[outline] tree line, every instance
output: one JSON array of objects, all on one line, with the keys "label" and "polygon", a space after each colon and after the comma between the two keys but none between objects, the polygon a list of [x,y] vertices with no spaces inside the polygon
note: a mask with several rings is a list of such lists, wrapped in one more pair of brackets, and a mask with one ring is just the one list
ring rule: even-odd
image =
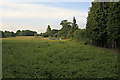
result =
[{"label": "tree line", "polygon": [[48,26],[45,33],[37,34],[37,32],[28,30],[21,30],[23,31],[18,30],[16,33],[7,31],[3,32],[0,33],[2,33],[2,37],[6,37],[13,36],[11,37],[20,36],[34,36],[51,37],[57,37],[71,39],[77,41],[85,40],[85,44],[90,44],[101,47],[112,48],[119,48],[120,46],[120,2],[94,2],[93,0],[92,5],[92,6],[89,11],[88,14],[87,20],[86,29],[79,29],[79,26],[77,25],[75,17],[73,17],[73,21],[71,22],[70,22],[67,20],[62,20],[60,23],[60,25],[63,27],[59,30],[55,29],[52,30],[49,24]]},{"label": "tree line", "polygon": [[76,41],[87,40],[88,40],[86,36],[86,29],[81,29],[77,28],[80,27],[76,24],[76,20],[74,16],[73,18],[73,22],[69,22],[68,20],[62,20],[60,23],[60,24],[62,27],[60,30],[54,29],[52,31],[49,24],[48,26],[45,33],[44,33],[40,36],[47,37],[58,37],[56,38],[60,37],[59,38],[71,39]]},{"label": "tree line", "polygon": [[79,29],[77,23],[76,25],[76,20],[74,16],[73,18],[73,22],[69,22],[68,20],[62,20],[60,23],[60,25],[63,27],[59,30],[55,29],[52,30],[49,24],[48,26],[45,33],[38,34],[36,31],[24,30],[17,30],[16,32],[10,31],[3,31],[5,32],[1,31],[0,30],[1,35],[0,33],[0,37],[6,38],[9,37],[24,36],[36,36],[49,37],[53,37],[66,38],[73,39],[77,41],[78,41],[84,38],[85,36],[85,29]]},{"label": "tree line", "polygon": [[38,33],[36,31],[24,30],[17,30],[16,32],[10,31],[0,31],[0,38],[15,37],[18,36],[33,36]]},{"label": "tree line", "polygon": [[92,40],[92,44],[97,46],[111,48],[116,48],[120,47],[120,2],[92,2],[92,7],[91,7],[89,12],[88,14],[86,27],[86,31],[88,38],[90,38]]},{"label": "tree line", "polygon": [[92,7],[90,9],[88,13],[86,28],[87,29],[79,29],[77,23],[76,25],[76,20],[74,16],[73,21],[74,22],[68,22],[68,20],[65,20],[61,21],[60,25],[62,25],[62,28],[58,31],[54,32],[56,33],[48,34],[52,32],[52,29],[51,31],[50,26],[48,26],[48,28],[47,32],[44,33],[43,37],[45,37],[44,35],[46,34],[48,38],[48,36],[57,37],[69,38],[70,40],[70,38],[74,40],[80,41],[81,40],[86,40],[86,44],[91,43],[93,45],[101,47],[112,48],[120,48],[120,2],[94,2],[94,0],[92,3]]},{"label": "tree line", "polygon": [[51,30],[50,25],[48,25],[46,32],[41,35],[44,37],[56,37],[69,38],[73,38],[74,37],[74,33],[76,30],[80,30],[78,27],[77,23],[76,25],[76,20],[74,16],[73,18],[73,22],[69,22],[68,20],[62,20],[60,24],[61,26],[62,24],[62,28],[59,30],[55,29]]}]

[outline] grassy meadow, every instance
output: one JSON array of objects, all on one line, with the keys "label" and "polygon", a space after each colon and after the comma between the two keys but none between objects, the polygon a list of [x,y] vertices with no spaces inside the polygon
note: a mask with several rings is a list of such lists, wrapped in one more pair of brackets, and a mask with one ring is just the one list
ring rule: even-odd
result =
[{"label": "grassy meadow", "polygon": [[3,38],[2,41],[2,72],[3,78],[47,78],[51,75],[54,78],[116,78],[118,75],[118,64],[117,59],[118,61],[117,55],[119,55],[115,52],[92,46],[87,45],[83,45],[85,44],[81,42],[75,42],[68,40],[46,40],[46,38],[38,37],[16,37],[12,38]]}]

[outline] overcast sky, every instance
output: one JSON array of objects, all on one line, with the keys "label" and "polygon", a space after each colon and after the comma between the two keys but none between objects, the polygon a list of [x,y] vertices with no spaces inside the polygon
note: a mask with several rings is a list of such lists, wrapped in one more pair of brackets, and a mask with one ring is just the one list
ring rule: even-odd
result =
[{"label": "overcast sky", "polygon": [[26,29],[37,31],[38,33],[45,32],[48,24],[50,25],[52,29],[59,29],[61,28],[60,23],[62,20],[67,19],[68,21],[72,21],[74,15],[77,21],[78,26],[79,24],[79,28],[83,28],[82,29],[86,27],[86,20],[88,13],[89,7],[91,6],[91,2],[5,2],[0,4],[0,30],[5,30],[14,31]]}]

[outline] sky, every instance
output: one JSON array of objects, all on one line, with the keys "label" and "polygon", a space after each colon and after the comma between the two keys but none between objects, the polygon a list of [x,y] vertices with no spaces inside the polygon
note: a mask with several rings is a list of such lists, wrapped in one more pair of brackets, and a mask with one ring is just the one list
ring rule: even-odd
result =
[{"label": "sky", "polygon": [[81,29],[85,28],[86,26],[86,19],[88,15],[89,7],[91,6],[91,2],[31,2],[27,1],[25,2],[4,2],[0,3],[0,30],[5,31],[5,30],[17,32],[15,31],[20,30],[24,30],[28,29],[33,31],[37,31],[38,33],[45,32],[48,24],[49,25],[50,25],[52,29],[60,29],[62,26],[60,24],[61,21],[66,19],[67,20],[72,22],[73,17],[75,17],[77,21],[77,23]]}]

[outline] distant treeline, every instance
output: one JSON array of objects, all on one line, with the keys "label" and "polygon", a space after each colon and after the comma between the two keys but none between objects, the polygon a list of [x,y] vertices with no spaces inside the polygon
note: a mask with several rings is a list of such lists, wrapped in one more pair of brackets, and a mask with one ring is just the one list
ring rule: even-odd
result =
[{"label": "distant treeline", "polygon": [[88,13],[86,28],[87,29],[79,29],[77,23],[76,25],[76,20],[74,16],[73,18],[73,22],[69,22],[68,20],[62,20],[60,24],[63,27],[59,30],[55,29],[51,30],[51,28],[49,24],[45,33],[37,34],[37,32],[28,30],[21,30],[23,31],[18,30],[16,33],[12,32],[7,32],[9,31],[2,32],[2,37],[6,37],[23,36],[35,36],[52,37],[58,37],[70,39],[77,41],[81,41],[81,40],[85,42],[85,44],[90,44],[101,47],[114,48],[120,48],[120,2],[92,2],[92,7],[91,7],[89,12]]},{"label": "distant treeline", "polygon": [[74,16],[73,18],[73,22],[69,22],[68,20],[62,20],[60,24],[61,26],[62,24],[62,28],[59,30],[58,30],[53,29],[52,31],[49,24],[48,27],[45,33],[42,34],[43,37],[58,37],[70,39],[78,41],[83,40],[87,40],[86,34],[86,30],[84,29],[79,29],[77,23],[76,25],[76,20]]},{"label": "distant treeline", "polygon": [[16,32],[10,31],[3,31],[5,32],[1,31],[0,30],[1,35],[0,33],[0,37],[5,38],[9,37],[24,36],[35,36],[50,37],[55,37],[64,38],[73,39],[77,41],[84,40],[86,39],[86,33],[85,35],[86,30],[84,29],[79,29],[77,23],[76,25],[76,20],[74,16],[73,18],[73,22],[69,22],[68,20],[62,20],[60,24],[61,26],[62,24],[62,28],[59,30],[55,29],[51,30],[51,28],[49,24],[48,27],[45,33],[38,34],[36,31],[24,30],[17,30]]},{"label": "distant treeline", "polygon": [[80,30],[78,28],[78,24],[77,26],[75,17],[73,17],[73,22],[68,22],[68,20],[62,20],[60,24],[61,26],[62,24],[62,28],[59,30],[58,30],[53,29],[52,31],[49,24],[48,27],[45,33],[42,34],[43,37],[50,37],[48,36],[53,37],[58,37],[69,38],[73,38],[74,37],[74,33],[76,30]]},{"label": "distant treeline", "polygon": [[0,32],[0,37],[5,38],[10,37],[23,36],[33,36],[38,33],[36,31],[24,30],[19,30],[15,33],[12,31],[3,31],[5,32],[1,31]]},{"label": "distant treeline", "polygon": [[69,22],[68,20],[62,20],[60,24],[62,27],[60,30],[56,30],[56,29],[51,30],[51,28],[49,24],[48,26],[45,33],[44,33],[40,36],[47,37],[56,37],[60,38],[69,39],[76,41],[83,41],[84,39],[84,43],[87,44],[91,44],[91,41],[88,37],[87,39],[86,29],[79,29],[77,23],[76,25],[76,20],[74,16],[73,18],[73,22]]}]

